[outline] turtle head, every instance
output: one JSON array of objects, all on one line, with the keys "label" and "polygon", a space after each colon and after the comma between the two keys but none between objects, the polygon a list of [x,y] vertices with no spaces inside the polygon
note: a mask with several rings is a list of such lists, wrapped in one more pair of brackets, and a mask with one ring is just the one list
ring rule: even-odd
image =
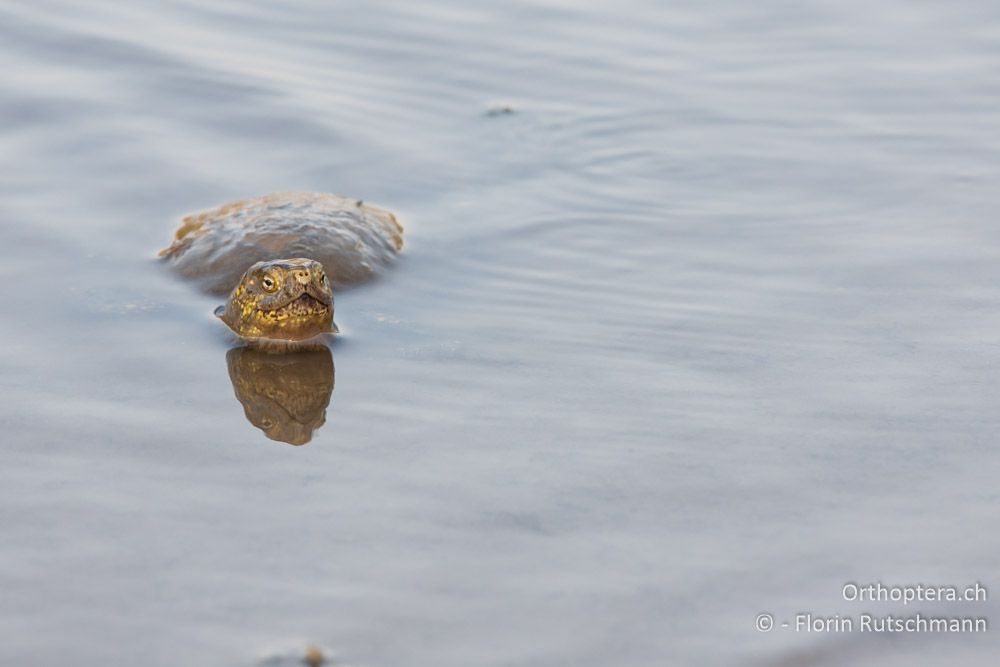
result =
[{"label": "turtle head", "polygon": [[320,334],[337,331],[333,321],[333,293],[321,263],[310,259],[297,258],[265,261],[254,264],[244,273],[238,285],[234,288],[225,304],[214,311],[233,331],[243,338],[297,341],[307,340]]}]

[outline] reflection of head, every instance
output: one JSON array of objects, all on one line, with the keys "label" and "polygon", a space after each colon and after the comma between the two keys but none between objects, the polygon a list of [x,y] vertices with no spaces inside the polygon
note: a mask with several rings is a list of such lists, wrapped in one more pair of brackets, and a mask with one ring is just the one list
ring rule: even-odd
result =
[{"label": "reflection of head", "polygon": [[226,356],[229,374],[237,398],[243,406],[247,419],[255,426],[263,430],[267,437],[294,445],[309,443],[315,430],[324,424],[326,411],[334,386],[334,367],[330,350],[325,347],[283,354],[275,354],[252,348],[243,347],[229,350]]}]

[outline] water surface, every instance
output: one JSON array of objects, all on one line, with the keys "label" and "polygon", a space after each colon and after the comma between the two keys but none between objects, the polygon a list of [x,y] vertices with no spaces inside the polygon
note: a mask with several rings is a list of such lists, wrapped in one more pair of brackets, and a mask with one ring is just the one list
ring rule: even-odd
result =
[{"label": "water surface", "polygon": [[[845,2],[343,2],[215,2],[12,2],[0,7],[0,274],[5,286],[0,348],[0,526],[0,662],[23,665],[253,665],[318,643],[352,666],[611,665],[992,664],[991,637],[904,637],[895,641],[753,629],[756,613],[860,614],[839,595],[844,582],[991,584],[1000,550],[997,503],[1000,360],[1000,188],[1000,9],[991,3]],[[235,344],[211,314],[216,304],[154,261],[182,214],[278,190],[332,191],[393,209],[407,223],[406,253],[381,280],[337,295],[336,388],[307,445],[294,447],[267,436],[232,383]],[[989,615],[992,602],[961,611]]]}]

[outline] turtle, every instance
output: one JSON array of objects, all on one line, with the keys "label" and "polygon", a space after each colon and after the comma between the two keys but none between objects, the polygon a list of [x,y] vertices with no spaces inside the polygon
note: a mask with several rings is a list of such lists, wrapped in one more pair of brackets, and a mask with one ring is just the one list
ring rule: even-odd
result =
[{"label": "turtle", "polygon": [[230,295],[226,303],[215,312],[237,335],[251,342],[277,341],[297,344],[338,329],[333,323],[333,289],[368,281],[395,258],[403,247],[403,228],[391,212],[356,199],[326,193],[306,192],[281,192],[239,201],[183,218],[171,245],[158,253],[176,273],[197,283],[205,292]]}]

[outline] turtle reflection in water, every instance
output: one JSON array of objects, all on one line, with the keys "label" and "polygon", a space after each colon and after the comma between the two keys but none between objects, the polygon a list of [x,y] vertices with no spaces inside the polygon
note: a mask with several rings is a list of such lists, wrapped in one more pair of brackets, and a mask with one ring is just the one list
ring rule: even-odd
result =
[{"label": "turtle reflection in water", "polygon": [[314,431],[324,424],[334,385],[335,372],[331,352],[325,345],[284,354],[274,354],[248,347],[231,348],[226,356],[229,375],[237,398],[243,406],[246,417],[255,426],[261,429],[268,438],[296,445],[307,444],[312,438]]}]

